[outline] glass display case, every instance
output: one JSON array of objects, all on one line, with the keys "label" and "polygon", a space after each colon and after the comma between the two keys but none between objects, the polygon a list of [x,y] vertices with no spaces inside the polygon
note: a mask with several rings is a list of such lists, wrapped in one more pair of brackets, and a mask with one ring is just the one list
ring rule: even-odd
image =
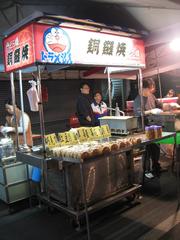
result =
[{"label": "glass display case", "polygon": [[15,150],[13,142],[10,138],[1,138],[0,141],[0,199],[6,203],[9,204],[19,201],[28,197],[29,195],[29,191],[27,168],[26,164],[19,162],[16,161],[16,157]]}]

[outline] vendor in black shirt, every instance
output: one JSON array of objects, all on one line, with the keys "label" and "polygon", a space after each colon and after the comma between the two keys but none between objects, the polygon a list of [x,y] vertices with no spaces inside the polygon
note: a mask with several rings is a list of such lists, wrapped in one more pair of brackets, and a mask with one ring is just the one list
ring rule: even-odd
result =
[{"label": "vendor in black shirt", "polygon": [[92,101],[89,94],[90,90],[90,88],[88,84],[83,82],[80,88],[81,93],[80,94],[78,97],[77,102],[76,108],[77,110],[77,116],[79,120],[81,126],[94,126],[94,117],[93,112],[91,106]]}]

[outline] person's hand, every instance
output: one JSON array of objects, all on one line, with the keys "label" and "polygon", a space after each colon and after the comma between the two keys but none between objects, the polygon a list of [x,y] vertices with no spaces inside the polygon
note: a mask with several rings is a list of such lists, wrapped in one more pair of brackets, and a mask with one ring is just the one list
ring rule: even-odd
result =
[{"label": "person's hand", "polygon": [[163,111],[170,111],[171,109],[170,104],[168,103],[164,103],[163,106]]},{"label": "person's hand", "polygon": [[148,110],[144,112],[146,114],[144,115],[148,115],[151,114],[151,110]]},{"label": "person's hand", "polygon": [[1,132],[4,127],[2,124],[0,127],[0,130]]},{"label": "person's hand", "polygon": [[91,118],[92,117],[88,116],[86,118],[87,121],[91,122]]},{"label": "person's hand", "polygon": [[151,110],[151,114],[159,114],[163,112],[162,110],[158,108],[155,108]]}]

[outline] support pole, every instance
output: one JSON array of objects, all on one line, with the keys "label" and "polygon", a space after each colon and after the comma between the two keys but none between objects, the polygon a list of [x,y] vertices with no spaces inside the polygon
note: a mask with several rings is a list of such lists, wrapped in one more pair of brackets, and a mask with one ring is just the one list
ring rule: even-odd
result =
[{"label": "support pole", "polygon": [[138,87],[141,103],[141,118],[142,130],[144,131],[145,126],[144,125],[144,108],[143,93],[142,95],[143,91],[143,82],[142,71],[143,70],[139,69],[139,74],[138,81],[139,79],[138,83]]},{"label": "support pole", "polygon": [[86,193],[85,183],[84,174],[84,167],[82,162],[80,162],[80,175],[81,179],[82,195],[84,203],[86,223],[87,231],[87,239],[90,240],[91,240],[90,231],[89,219],[88,212],[87,200]]},{"label": "support pole", "polygon": [[[112,96],[111,91],[112,93],[111,88],[111,80],[110,75],[109,68],[107,68],[108,80],[108,92],[109,104],[109,108],[113,108],[112,107]],[[110,116],[112,116],[112,109],[110,111]]]},{"label": "support pole", "polygon": [[45,137],[45,133],[44,118],[43,108],[42,99],[41,83],[41,72],[39,64],[38,66],[38,71],[37,86],[38,91],[39,103],[39,108],[40,124],[41,133],[42,143],[44,156],[46,159],[46,152]]},{"label": "support pole", "polygon": [[23,130],[23,131],[24,147],[27,148],[28,148],[27,144],[26,133],[25,127],[24,114],[24,106],[23,93],[22,78],[22,72],[23,71],[19,70],[19,81],[20,93],[21,109],[22,124]]},{"label": "support pole", "polygon": [[42,96],[41,85],[41,70],[39,64],[37,67],[38,74],[37,81],[37,87],[39,99],[39,113],[40,121],[41,137],[43,149],[43,153],[44,157],[43,161],[41,161],[42,178],[41,191],[42,192],[46,191],[44,192],[48,193],[47,188],[47,167],[45,163],[46,155],[45,135],[44,115],[43,110]]},{"label": "support pole", "polygon": [[10,74],[11,86],[11,90],[12,100],[14,115],[15,129],[16,135],[15,142],[15,146],[18,151],[19,148],[19,142],[18,133],[18,129],[16,115],[16,106],[15,93],[14,78],[14,74],[12,71]]},{"label": "support pole", "polygon": [[154,50],[156,58],[157,70],[158,82],[159,86],[159,90],[160,98],[162,98],[162,93],[161,80],[159,70],[159,62],[158,58],[157,51],[155,48]]}]

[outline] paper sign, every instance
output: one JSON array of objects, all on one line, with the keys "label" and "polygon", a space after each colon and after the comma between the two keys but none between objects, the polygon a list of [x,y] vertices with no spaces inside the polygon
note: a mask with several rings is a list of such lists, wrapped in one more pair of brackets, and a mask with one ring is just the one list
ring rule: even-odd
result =
[{"label": "paper sign", "polygon": [[75,144],[79,142],[78,141],[76,133],[70,131],[68,132],[70,141],[71,144]]},{"label": "paper sign", "polygon": [[86,141],[87,140],[86,131],[85,133],[85,128],[83,127],[79,127],[81,128],[77,128],[77,136],[80,142]]},{"label": "paper sign", "polygon": [[93,131],[93,128],[92,127],[88,127],[83,130],[85,131],[87,138],[87,140],[94,140],[95,138]]},{"label": "paper sign", "polygon": [[59,145],[59,143],[57,139],[55,132],[54,134],[50,134],[45,136],[45,141],[49,148],[55,147]]},{"label": "paper sign", "polygon": [[111,133],[110,129],[108,125],[102,125],[101,127],[101,131],[104,138],[106,138],[111,137]]},{"label": "paper sign", "polygon": [[101,129],[98,125],[97,127],[93,127],[92,129],[93,133],[95,139],[99,139],[103,137]]},{"label": "paper sign", "polygon": [[65,132],[61,133],[58,133],[58,136],[60,141],[60,145],[66,145],[71,144],[70,137],[69,136],[69,132]]}]

